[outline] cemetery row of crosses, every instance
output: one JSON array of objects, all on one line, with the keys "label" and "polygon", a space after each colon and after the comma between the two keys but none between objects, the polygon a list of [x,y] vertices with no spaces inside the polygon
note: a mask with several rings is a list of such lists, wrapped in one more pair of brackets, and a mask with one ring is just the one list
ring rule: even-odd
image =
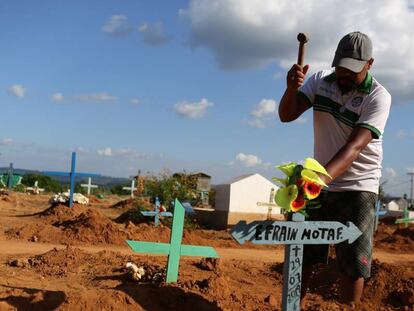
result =
[{"label": "cemetery row of crosses", "polygon": [[[352,243],[361,233],[352,223],[312,222],[306,220],[306,210],[290,203],[288,185],[281,185],[257,173],[239,176],[219,184],[212,184],[212,177],[203,172],[191,173],[186,172],[153,174],[139,172],[129,178],[110,178],[97,172],[79,171],[77,154],[73,152],[64,171],[27,171],[10,164],[0,169],[0,243],[3,251],[0,255],[0,310],[143,310],[190,310],[199,308],[205,310],[299,310],[303,246],[307,244],[323,244]],[[404,199],[383,196],[376,206],[377,223],[374,238],[374,258],[371,278],[367,280],[363,301],[352,307],[356,310],[414,310],[414,226],[412,222],[414,212]],[[308,310],[340,310],[350,307],[340,303],[339,282],[335,267],[335,257],[333,252],[327,266],[319,266],[312,277],[307,306]],[[296,211],[289,216],[285,211],[288,205]],[[311,181],[313,175],[307,171],[306,176]]]}]

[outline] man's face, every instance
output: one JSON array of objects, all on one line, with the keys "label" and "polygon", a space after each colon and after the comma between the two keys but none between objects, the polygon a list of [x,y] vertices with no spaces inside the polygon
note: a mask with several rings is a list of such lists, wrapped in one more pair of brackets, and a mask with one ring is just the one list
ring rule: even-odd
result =
[{"label": "man's face", "polygon": [[373,62],[373,58],[371,60],[367,62],[361,71],[361,72],[357,73],[345,68],[341,67],[335,67],[335,73],[337,78],[337,82],[339,87],[343,93],[346,93],[355,89],[363,82]]}]

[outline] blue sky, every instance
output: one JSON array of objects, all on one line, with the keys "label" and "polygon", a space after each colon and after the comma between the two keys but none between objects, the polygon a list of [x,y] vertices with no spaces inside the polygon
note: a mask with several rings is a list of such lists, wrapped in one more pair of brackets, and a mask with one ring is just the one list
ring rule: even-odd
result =
[{"label": "blue sky", "polygon": [[0,167],[13,162],[15,167],[45,170],[69,170],[71,151],[78,151],[78,169],[85,171],[120,177],[129,177],[139,170],[156,174],[165,169],[172,171],[202,171],[213,176],[213,183],[219,183],[241,174],[259,172],[268,178],[279,174],[272,166],[289,161],[298,161],[312,155],[312,115],[309,111],[297,122],[282,124],[278,121],[277,106],[285,86],[285,73],[297,57],[297,32],[309,32],[310,38],[305,59],[313,71],[329,67],[338,41],[342,35],[354,30],[364,31],[373,38],[375,63],[371,72],[393,95],[393,105],[384,137],[383,181],[387,193],[398,195],[410,192],[407,172],[414,169],[413,78],[414,61],[412,1],[351,1],[344,4],[340,1],[201,0],[187,1],[141,1],[137,0],[89,1],[20,1],[2,0],[0,4],[0,99],[1,106]]}]

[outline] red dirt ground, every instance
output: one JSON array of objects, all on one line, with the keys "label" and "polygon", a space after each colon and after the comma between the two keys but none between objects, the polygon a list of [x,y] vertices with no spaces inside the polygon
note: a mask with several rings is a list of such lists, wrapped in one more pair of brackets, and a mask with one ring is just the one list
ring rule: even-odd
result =
[{"label": "red dirt ground", "polygon": [[[198,258],[183,258],[180,263],[179,281],[175,284],[166,284],[161,280],[165,273],[166,258],[162,256],[143,256],[132,253],[125,245],[125,239],[168,242],[171,229],[165,226],[156,228],[151,224],[116,223],[112,220],[131,207],[134,201],[119,203],[119,198],[109,198],[105,200],[93,200],[89,206],[76,205],[72,210],[60,204],[49,208],[47,195],[33,196],[13,193],[0,196],[0,244],[7,248],[0,255],[0,310],[200,310],[280,310],[281,305],[283,248],[277,247],[238,246],[231,238],[228,232],[196,229],[186,230],[184,236],[184,244],[215,246],[222,258],[216,262]],[[371,278],[367,280],[363,302],[353,305],[339,304],[339,289],[334,258],[331,258],[329,266],[319,266],[311,282],[307,310],[414,310],[414,227],[397,226],[390,224],[380,224],[375,237],[374,261]],[[125,267],[126,262],[133,262],[147,271],[142,282],[133,281]]]}]

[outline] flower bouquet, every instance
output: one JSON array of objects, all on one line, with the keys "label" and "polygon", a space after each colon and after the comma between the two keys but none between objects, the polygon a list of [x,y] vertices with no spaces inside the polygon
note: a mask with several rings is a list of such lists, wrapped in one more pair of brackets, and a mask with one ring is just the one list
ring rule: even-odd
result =
[{"label": "flower bouquet", "polygon": [[310,209],[319,208],[320,204],[319,201],[315,200],[319,195],[323,187],[327,187],[323,180],[319,177],[318,173],[331,177],[322,165],[312,158],[306,158],[303,165],[293,162],[275,167],[282,171],[286,175],[286,179],[276,178],[271,179],[283,185],[275,194],[275,202],[287,212],[297,212],[302,214],[307,218],[306,208]]}]

